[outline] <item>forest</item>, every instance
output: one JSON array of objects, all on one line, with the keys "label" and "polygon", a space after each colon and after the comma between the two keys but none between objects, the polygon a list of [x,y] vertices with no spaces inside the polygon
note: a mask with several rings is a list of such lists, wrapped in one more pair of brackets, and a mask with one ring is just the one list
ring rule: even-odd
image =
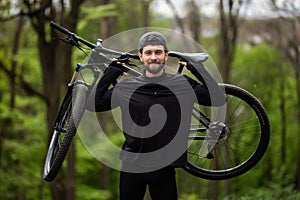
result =
[{"label": "forest", "polygon": [[[1,0],[0,6],[0,199],[7,200],[47,199],[60,200],[118,200],[119,171],[106,166],[93,157],[85,147],[77,134],[74,138],[63,166],[55,180],[51,182],[44,181],[42,177],[45,158],[52,131],[53,122],[76,63],[84,62],[86,55],[77,49],[60,41],[58,32],[50,28],[49,23],[53,21],[93,43],[99,38],[105,40],[122,32],[143,27],[155,27],[173,30],[185,35],[200,44],[207,52],[218,68],[224,83],[234,84],[249,91],[259,99],[267,111],[270,120],[271,130],[270,142],[266,153],[257,165],[246,173],[232,179],[216,181],[195,177],[181,169],[176,169],[179,200],[221,199],[300,199],[300,141],[297,136],[300,132],[300,4],[298,0],[171,0],[15,0]],[[112,137],[115,143],[122,142],[122,138]],[[148,192],[144,200],[150,199]]]}]

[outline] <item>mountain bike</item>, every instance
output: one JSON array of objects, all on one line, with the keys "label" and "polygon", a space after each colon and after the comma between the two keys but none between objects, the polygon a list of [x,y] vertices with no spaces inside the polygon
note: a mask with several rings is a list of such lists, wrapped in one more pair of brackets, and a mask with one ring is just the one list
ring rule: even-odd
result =
[{"label": "mountain bike", "polygon": [[[219,84],[224,90],[226,94],[226,111],[224,121],[219,121],[214,118],[214,113],[207,107],[200,105],[194,105],[192,116],[192,122],[197,122],[191,125],[189,137],[189,143],[187,151],[187,162],[186,166],[182,167],[186,172],[198,177],[213,180],[222,180],[236,177],[246,172],[252,168],[260,161],[267,150],[270,138],[270,125],[267,113],[260,101],[253,95],[247,91],[237,86],[226,84]],[[134,68],[135,64],[130,61],[139,59],[138,55],[124,52],[117,51],[103,47],[101,39],[94,44],[80,37],[61,26],[51,21],[50,26],[59,31],[67,36],[65,42],[82,50],[82,44],[91,49],[92,52],[90,58],[94,63],[77,64],[73,75],[67,87],[66,93],[63,99],[53,126],[53,132],[44,164],[43,179],[47,181],[52,181],[57,175],[60,170],[84,112],[86,108],[86,100],[101,74],[112,62],[118,62],[122,71],[135,77],[142,74]],[[177,72],[182,74],[185,67],[200,81],[201,77],[198,76],[196,72],[204,69],[203,63],[209,56],[204,53],[185,53],[170,51],[168,56],[178,59],[179,66]],[[87,69],[92,71],[93,77],[91,81],[79,80],[80,72]],[[198,63],[198,65],[189,65],[190,61]]]}]

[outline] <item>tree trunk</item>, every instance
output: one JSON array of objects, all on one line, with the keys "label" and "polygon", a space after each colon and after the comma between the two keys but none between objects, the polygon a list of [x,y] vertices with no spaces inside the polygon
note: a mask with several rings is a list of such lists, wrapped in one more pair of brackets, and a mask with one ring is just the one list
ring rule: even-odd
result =
[{"label": "tree trunk", "polygon": [[71,144],[68,155],[68,161],[66,177],[66,200],[74,200],[76,199],[75,188],[75,153],[76,151],[75,138],[74,138]]},{"label": "tree trunk", "polygon": [[192,36],[195,41],[200,41],[201,31],[201,24],[200,9],[199,7],[194,0],[191,0],[187,1],[188,14],[188,18],[189,28],[191,32]]},{"label": "tree trunk", "polygon": [[12,49],[12,54],[13,58],[11,63],[10,78],[10,108],[13,109],[14,109],[15,103],[15,90],[16,82],[15,77],[16,79],[16,74],[17,60],[16,62],[15,57],[18,53],[19,47],[20,36],[22,32],[22,29],[25,23],[24,17],[22,16],[21,15],[17,21],[14,37]]},{"label": "tree trunk", "polygon": [[[298,130],[300,130],[300,51],[299,47],[300,39],[300,17],[296,13],[298,12],[297,7],[291,6],[290,2],[286,1],[283,2],[282,5],[277,4],[277,1],[272,1],[274,8],[274,10],[278,12],[279,17],[274,27],[273,33],[273,37],[269,39],[272,44],[282,52],[285,57],[289,60],[293,67],[295,72],[296,92],[297,100],[297,106],[296,106]],[[300,191],[300,141],[298,147],[297,159],[297,163],[295,175],[294,188],[295,190]]]},{"label": "tree trunk", "polygon": [[[236,43],[238,36],[238,21],[239,13],[241,6],[242,2],[241,0],[235,5],[233,0],[229,0],[225,6],[223,0],[220,0],[219,8],[220,18],[220,38],[219,49],[218,66],[222,76],[223,82],[228,83],[230,82],[230,73],[231,65],[233,61],[236,47]],[[227,12],[226,8],[228,8]]]},{"label": "tree trunk", "polygon": [[[116,23],[117,23],[116,16],[110,16],[100,19],[101,27],[101,37],[102,39],[106,39],[114,34],[115,34],[115,27],[117,26]],[[113,1],[115,0],[103,0],[98,4],[104,5],[115,2]]]},{"label": "tree trunk", "polygon": [[144,27],[148,27],[150,24],[150,19],[151,19],[149,11],[150,5],[152,1],[153,0],[142,0],[142,21],[143,19],[142,26]]},{"label": "tree trunk", "polygon": [[[297,109],[297,116],[298,126],[298,130],[300,130],[300,73],[296,71],[296,80],[297,104],[298,104]],[[296,191],[300,191],[300,140],[298,140],[298,151],[297,156],[298,154],[297,163],[295,178],[295,189]]]},{"label": "tree trunk", "polygon": [[210,180],[208,183],[208,199],[211,200],[218,200],[219,194],[220,190],[219,192],[219,182],[215,180]]},{"label": "tree trunk", "polygon": [[[109,189],[109,181],[110,177],[109,172],[109,167],[108,167],[103,164],[100,165],[99,174],[99,183],[100,189],[104,189],[105,190]],[[107,125],[109,121],[109,113],[111,112],[105,112],[97,114],[99,123],[101,123],[100,125],[104,133],[110,134],[107,131]]]},{"label": "tree trunk", "polygon": [[[42,70],[43,84],[43,89],[46,100],[46,118],[48,130],[48,140],[49,142],[53,132],[52,125],[57,113],[61,91],[60,89],[62,84],[66,85],[67,81],[67,77],[69,78],[71,74],[71,62],[72,48],[67,45],[56,41],[52,42],[48,42],[46,38],[48,38],[45,26],[49,26],[49,14],[51,19],[55,19],[56,12],[51,0],[43,0],[38,3],[38,7],[34,4],[38,2],[33,2],[31,6],[27,1],[27,7],[30,9],[36,8],[36,10],[30,15],[31,23],[38,35],[38,40],[39,58]],[[66,195],[69,197],[75,197],[74,187],[65,187],[63,180],[63,173],[62,169],[55,181],[50,184],[52,199],[59,200],[66,200]],[[74,33],[78,19],[79,8],[83,0],[73,0],[70,2],[71,8],[68,14],[64,14],[64,8],[61,9],[62,13],[60,13],[60,23]],[[70,166],[74,166],[74,155],[71,155],[68,164]],[[50,29],[50,36],[51,40],[55,38],[56,32],[52,29]],[[70,177],[75,175],[71,169],[71,175],[67,173],[68,181],[75,179]],[[50,13],[47,15],[46,9],[50,9]],[[73,183],[67,182],[72,186],[75,184]]]},{"label": "tree trunk", "polygon": [[[116,25],[117,21],[115,16],[111,16],[109,17],[108,17],[101,19],[101,38],[106,39],[113,35]],[[99,165],[99,172],[98,170],[99,178],[99,189],[103,189],[105,190],[109,189],[109,182],[110,178],[109,173],[109,168],[103,164],[101,162]],[[107,126],[108,117],[107,113],[99,113],[97,114],[99,123],[101,123],[101,127],[104,132],[107,133],[107,129],[106,124]],[[101,4],[104,5],[110,3],[112,3],[112,0],[102,0]]]},{"label": "tree trunk", "polygon": [[[226,1],[220,0],[219,6],[220,22],[220,39],[218,53],[218,66],[222,76],[223,82],[228,83],[230,82],[230,76],[231,66],[235,55],[236,47],[236,42],[238,38],[238,28],[239,14],[241,7],[245,0],[241,0],[237,1],[232,0]],[[224,189],[226,195],[230,195],[231,189],[230,180],[224,182]],[[214,183],[217,188],[217,183],[212,182],[213,185]],[[217,196],[212,196],[212,198],[217,198]]]},{"label": "tree trunk", "polygon": [[[300,40],[300,17],[295,15],[292,22],[292,36],[290,41],[289,42],[289,49],[285,50],[294,68],[295,72],[296,89],[297,103],[297,112],[298,130],[300,130],[300,50],[299,46]],[[295,189],[300,192],[300,141],[298,147],[298,152],[297,165],[295,177],[296,178],[295,183]]]},{"label": "tree trunk", "polygon": [[177,11],[175,6],[171,0],[165,0],[168,5],[173,12],[175,23],[176,21],[177,25],[181,32],[182,33],[184,34],[185,32],[185,30],[183,21],[179,15],[179,13]]},{"label": "tree trunk", "polygon": [[[281,163],[285,163],[286,159],[286,137],[287,123],[286,114],[285,103],[286,105],[285,98],[285,76],[281,76],[280,83],[280,106],[281,126],[282,124],[281,129]],[[283,66],[280,66],[282,70],[282,74],[284,74]]]}]

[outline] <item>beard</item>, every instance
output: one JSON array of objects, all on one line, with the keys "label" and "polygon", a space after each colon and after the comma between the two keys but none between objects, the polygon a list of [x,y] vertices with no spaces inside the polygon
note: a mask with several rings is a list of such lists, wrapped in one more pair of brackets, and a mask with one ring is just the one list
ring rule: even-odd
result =
[{"label": "beard", "polygon": [[[154,63],[144,64],[144,66],[147,72],[148,71],[149,73],[156,74],[158,73],[164,68],[165,62],[161,63],[153,62]],[[159,66],[154,66],[154,67],[150,65],[153,65],[154,64]]]}]

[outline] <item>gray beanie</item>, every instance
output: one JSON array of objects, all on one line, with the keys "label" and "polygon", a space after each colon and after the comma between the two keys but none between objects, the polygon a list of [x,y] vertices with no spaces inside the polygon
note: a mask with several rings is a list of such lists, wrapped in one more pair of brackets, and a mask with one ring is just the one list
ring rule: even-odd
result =
[{"label": "gray beanie", "polygon": [[140,52],[143,48],[144,47],[148,45],[162,45],[167,52],[168,50],[166,40],[163,36],[163,35],[158,32],[147,32],[149,33],[145,33],[140,39],[139,48]]}]

